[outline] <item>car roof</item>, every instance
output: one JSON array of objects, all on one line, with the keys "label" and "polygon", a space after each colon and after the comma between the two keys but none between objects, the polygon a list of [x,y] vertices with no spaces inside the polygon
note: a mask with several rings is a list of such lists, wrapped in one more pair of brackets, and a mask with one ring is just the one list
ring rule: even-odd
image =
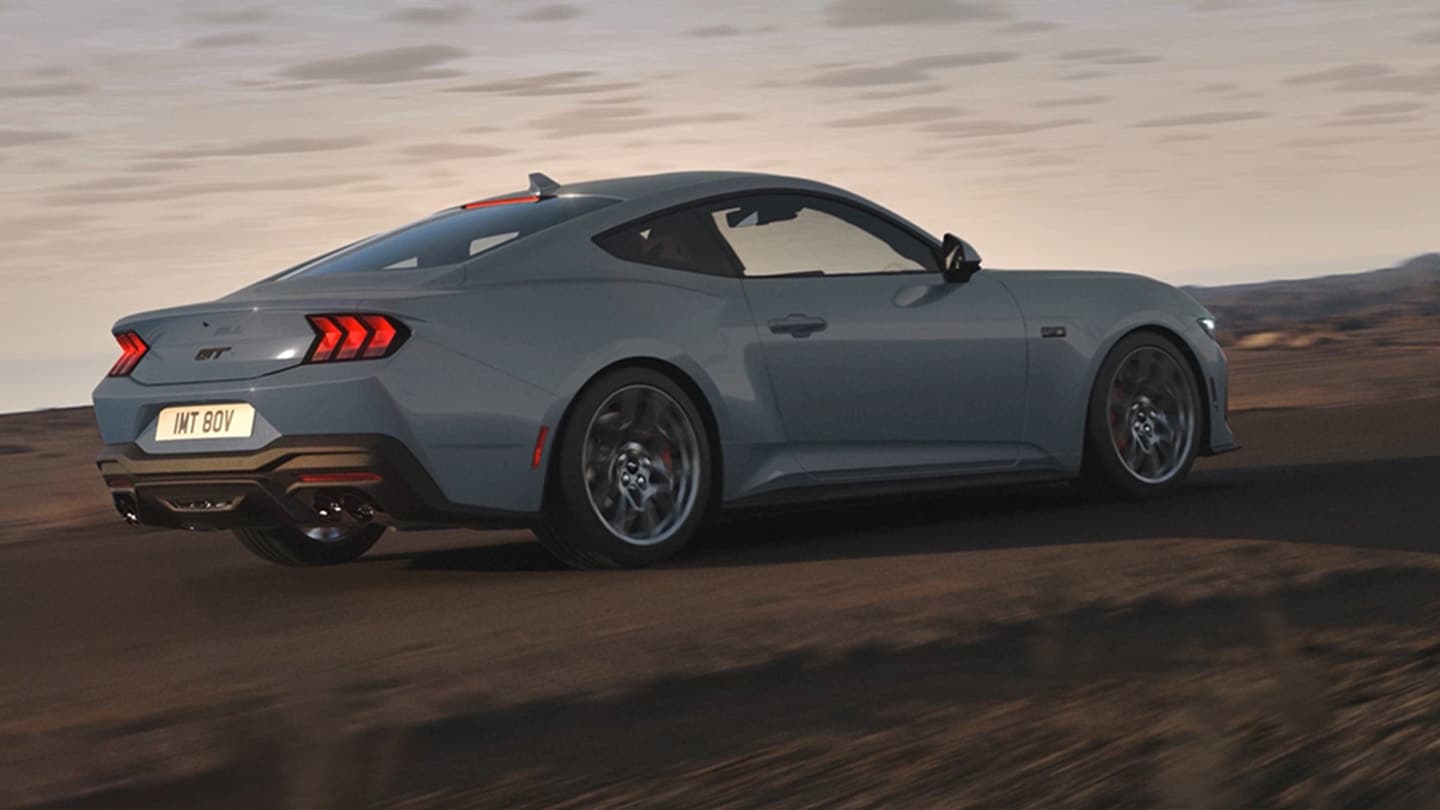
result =
[{"label": "car roof", "polygon": [[593,180],[571,183],[556,182],[543,175],[532,175],[531,190],[520,194],[540,194],[535,183],[536,179],[544,184],[543,196],[603,196],[617,200],[619,204],[586,218],[590,222],[613,220],[616,224],[649,213],[713,197],[757,191],[788,191],[813,193],[842,199],[887,216],[934,242],[928,232],[886,207],[845,189],[805,178],[757,172],[711,170],[707,171],[686,171]]},{"label": "car roof", "polygon": [[759,173],[731,171],[685,171],[587,181],[560,185],[559,194],[591,194],[615,197],[624,200],[632,200],[679,191],[695,191],[702,187],[716,184],[765,186],[780,185],[788,186],[797,183],[810,186],[811,182],[798,178]]}]

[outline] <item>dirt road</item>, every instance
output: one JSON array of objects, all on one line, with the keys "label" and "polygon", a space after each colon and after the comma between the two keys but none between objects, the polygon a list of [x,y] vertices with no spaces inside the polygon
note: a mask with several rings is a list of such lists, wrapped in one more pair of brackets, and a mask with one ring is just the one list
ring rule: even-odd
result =
[{"label": "dirt road", "polygon": [[82,525],[0,545],[0,806],[111,807],[613,807],[809,806],[820,807],[1429,807],[1440,790],[1440,399],[1328,409],[1257,411],[1233,419],[1245,451],[1203,463],[1183,495],[1148,504],[1086,503],[1060,488],[887,502],[719,526],[681,560],[653,571],[582,573],[558,570],[526,534],[391,534],[361,563],[331,570],[284,570],[255,561],[227,536]]}]

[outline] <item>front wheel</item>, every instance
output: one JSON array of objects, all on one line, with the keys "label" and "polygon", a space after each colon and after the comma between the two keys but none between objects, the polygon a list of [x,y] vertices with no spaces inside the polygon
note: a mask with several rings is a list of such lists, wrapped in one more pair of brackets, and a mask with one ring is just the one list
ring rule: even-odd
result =
[{"label": "front wheel", "polygon": [[379,539],[386,529],[376,523],[357,527],[316,527],[312,528],[286,527],[266,529],[238,529],[233,532],[247,549],[259,557],[273,563],[286,566],[325,566],[351,562],[365,554]]},{"label": "front wheel", "polygon": [[601,376],[579,394],[557,441],[548,496],[535,535],[557,559],[575,568],[641,567],[670,558],[690,540],[704,519],[712,483],[712,452],[700,413],[690,397],[669,377],[647,368],[625,368]]},{"label": "front wheel", "polygon": [[1092,490],[1132,498],[1153,497],[1171,492],[1184,482],[1197,455],[1203,420],[1195,376],[1178,347],[1169,339],[1151,332],[1137,332],[1118,342],[1101,366],[1089,403],[1082,481]]}]

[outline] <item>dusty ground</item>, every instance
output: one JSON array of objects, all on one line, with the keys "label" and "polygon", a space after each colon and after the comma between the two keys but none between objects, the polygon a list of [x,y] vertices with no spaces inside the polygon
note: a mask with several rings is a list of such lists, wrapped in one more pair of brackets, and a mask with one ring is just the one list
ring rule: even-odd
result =
[{"label": "dusty ground", "polygon": [[[1440,418],[1440,360],[1423,344],[1367,366],[1352,345],[1233,353],[1237,408],[1233,422],[1246,450],[1201,464],[1191,487],[1177,497],[1143,505],[1082,502],[1061,487],[886,503],[721,526],[687,557],[655,571],[601,573],[558,571],[525,534],[392,534],[363,563],[331,570],[294,572],[258,563],[226,537],[128,529],[115,523],[89,465],[95,439],[83,410],[0,419],[0,650],[0,806],[107,807],[1078,807],[1436,807],[1440,788]],[[1350,394],[1314,383],[1370,376]]]},{"label": "dusty ground", "polygon": [[1385,402],[1440,397],[1440,318],[1414,318],[1383,320],[1363,330],[1342,331],[1328,328],[1282,329],[1244,336],[1226,347],[1232,370],[1232,410],[1285,407],[1323,407],[1346,404]]}]

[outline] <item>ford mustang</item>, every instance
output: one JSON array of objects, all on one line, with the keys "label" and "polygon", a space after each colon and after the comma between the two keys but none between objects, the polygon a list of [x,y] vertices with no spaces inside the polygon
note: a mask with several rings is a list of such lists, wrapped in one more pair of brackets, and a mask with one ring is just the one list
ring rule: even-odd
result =
[{"label": "ford mustang", "polygon": [[527,190],[460,205],[314,258],[212,302],[129,316],[113,328],[123,354],[93,394],[104,447],[97,464],[118,510],[129,522],[196,530],[230,530],[256,555],[283,565],[326,565],[355,560],[388,529],[527,527],[562,562],[578,567],[640,566],[665,560],[721,512],[797,502],[986,485],[1073,480],[1115,498],[1165,495],[1182,484],[1197,457],[1235,448],[1226,420],[1227,370],[1211,314],[1180,290],[1150,278],[1119,273],[983,270],[976,250],[955,235],[940,239],[856,194],[814,181],[749,173],[695,172],[562,184],[536,173]]}]

